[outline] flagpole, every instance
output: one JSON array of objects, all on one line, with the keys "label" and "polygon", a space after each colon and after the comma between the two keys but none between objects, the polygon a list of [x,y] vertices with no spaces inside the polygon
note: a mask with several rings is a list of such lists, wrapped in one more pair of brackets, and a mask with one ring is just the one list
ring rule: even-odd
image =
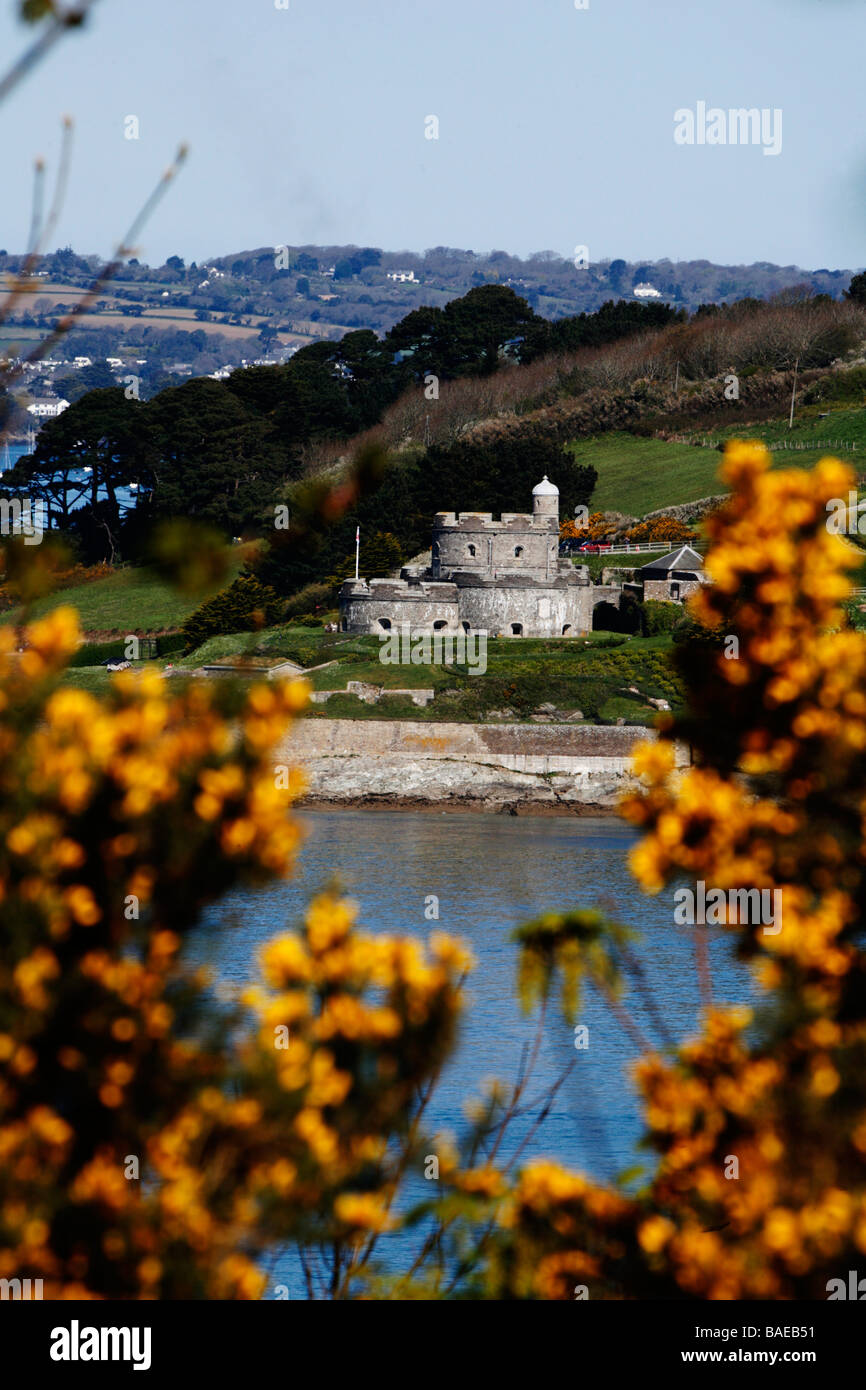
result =
[{"label": "flagpole", "polygon": [[359,555],[360,533],[360,529],[358,525],[356,528],[356,562],[355,579],[358,580],[359,576]]}]

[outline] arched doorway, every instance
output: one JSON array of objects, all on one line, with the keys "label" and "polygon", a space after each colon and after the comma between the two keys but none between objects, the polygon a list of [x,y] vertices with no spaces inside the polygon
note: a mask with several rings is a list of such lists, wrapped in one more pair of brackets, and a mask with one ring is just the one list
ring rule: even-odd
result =
[{"label": "arched doorway", "polygon": [[593,607],[592,620],[592,631],[621,632],[621,619],[618,606],[608,601],[601,601]]}]

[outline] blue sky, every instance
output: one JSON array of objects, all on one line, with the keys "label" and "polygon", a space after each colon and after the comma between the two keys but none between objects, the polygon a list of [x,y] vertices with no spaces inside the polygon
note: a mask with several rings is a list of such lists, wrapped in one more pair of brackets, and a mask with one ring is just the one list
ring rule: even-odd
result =
[{"label": "blue sky", "polygon": [[[585,11],[569,0],[291,0],[284,10],[273,0],[100,0],[85,31],[71,35],[0,113],[4,155],[0,247],[22,250],[29,221],[30,167],[36,154],[55,161],[60,117],[68,111],[77,122],[70,192],[54,242],[106,255],[182,139],[191,145],[190,161],[141,238],[141,258],[158,264],[173,252],[198,261],[250,247],[318,242],[417,250],[443,245],[526,254],[548,249],[570,256],[577,245],[588,245],[590,257],[703,259],[838,268],[866,265],[866,7],[858,0],[592,0]],[[775,158],[753,145],[676,145],[674,112],[709,106],[775,108],[782,111],[782,150]],[[0,65],[29,41],[10,0],[0,0]],[[126,116],[138,116],[140,139],[124,139]],[[425,117],[438,116],[439,140],[425,139]]]}]

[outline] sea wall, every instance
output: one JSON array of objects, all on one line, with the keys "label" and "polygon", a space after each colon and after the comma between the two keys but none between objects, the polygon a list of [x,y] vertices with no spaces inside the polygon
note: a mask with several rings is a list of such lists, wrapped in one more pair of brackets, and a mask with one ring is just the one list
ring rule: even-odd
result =
[{"label": "sea wall", "polygon": [[[278,752],[277,762],[303,767],[308,780],[307,800],[310,804],[448,806],[493,810],[543,810],[577,814],[613,811],[621,794],[635,782],[629,765],[635,744],[656,735],[641,728],[607,726],[443,723],[379,720],[333,720],[316,718],[299,721]],[[689,764],[689,749],[677,744],[677,766]]]}]

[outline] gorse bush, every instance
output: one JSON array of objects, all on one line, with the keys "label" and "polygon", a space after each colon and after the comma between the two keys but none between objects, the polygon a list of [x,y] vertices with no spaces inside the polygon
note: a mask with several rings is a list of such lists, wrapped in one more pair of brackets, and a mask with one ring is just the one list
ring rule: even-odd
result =
[{"label": "gorse bush", "polygon": [[[238,1238],[235,1179],[265,1154],[244,1146],[251,1135],[248,1102],[230,1102],[231,1076],[238,1063],[223,1046],[227,1023],[205,1013],[205,981],[177,968],[182,939],[204,905],[234,884],[263,882],[290,865],[299,835],[284,813],[294,785],[276,791],[269,748],[306,697],[302,685],[251,692],[245,703],[227,688],[196,686],[172,699],[154,672],[118,677],[105,704],[56,682],[78,639],[74,611],[61,608],[26,630],[27,651],[11,662],[12,633],[1,631],[4,701],[0,736],[8,750],[0,776],[0,872],[3,884],[0,992],[0,1274],[44,1277],[46,1297],[241,1296],[259,1285]],[[194,1160],[211,1143],[218,1166],[207,1177]]]},{"label": "gorse bush", "polygon": [[655,517],[638,523],[626,532],[625,539],[629,542],[639,543],[658,542],[666,545],[670,548],[695,541],[697,533],[676,517]]}]

